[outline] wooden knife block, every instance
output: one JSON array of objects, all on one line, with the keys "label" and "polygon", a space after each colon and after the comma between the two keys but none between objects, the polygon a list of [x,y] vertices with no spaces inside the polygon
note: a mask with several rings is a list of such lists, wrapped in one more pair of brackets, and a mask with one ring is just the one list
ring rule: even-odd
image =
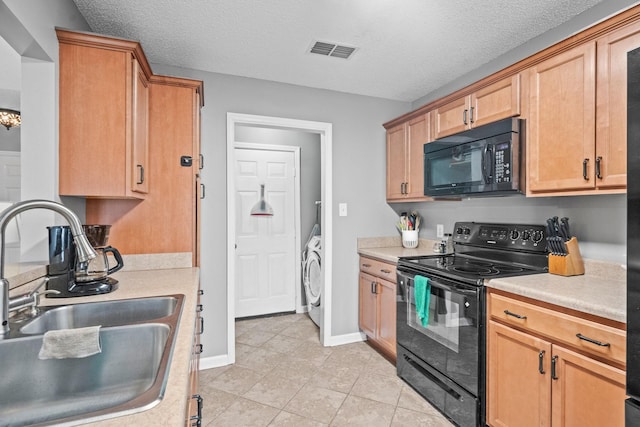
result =
[{"label": "wooden knife block", "polygon": [[548,261],[549,273],[558,275],[567,276],[581,275],[585,273],[584,264],[579,248],[576,237],[572,237],[569,241],[565,242],[568,254],[566,255],[556,255],[550,254],[548,257]]}]

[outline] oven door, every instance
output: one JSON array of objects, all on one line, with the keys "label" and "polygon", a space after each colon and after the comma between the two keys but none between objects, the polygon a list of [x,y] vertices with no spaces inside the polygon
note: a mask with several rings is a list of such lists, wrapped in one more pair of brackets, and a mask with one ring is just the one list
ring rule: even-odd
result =
[{"label": "oven door", "polygon": [[484,288],[437,277],[429,277],[430,299],[428,310],[428,323],[424,327],[417,314],[415,298],[414,275],[404,272],[398,272],[397,342],[427,364],[446,376],[475,396],[479,396],[479,381],[485,381],[479,367],[483,365],[479,350],[485,344],[482,336],[484,329],[483,321]]}]

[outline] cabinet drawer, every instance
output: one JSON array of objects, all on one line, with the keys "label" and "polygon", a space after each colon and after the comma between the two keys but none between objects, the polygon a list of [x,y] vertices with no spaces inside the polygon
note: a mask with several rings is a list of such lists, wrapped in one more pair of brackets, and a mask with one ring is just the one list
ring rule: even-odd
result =
[{"label": "cabinet drawer", "polygon": [[626,335],[625,331],[588,320],[496,294],[489,294],[488,304],[490,317],[524,330],[532,332],[592,355],[596,355],[623,365],[626,363]]},{"label": "cabinet drawer", "polygon": [[396,282],[396,265],[394,264],[387,263],[370,258],[364,257],[360,257],[360,271],[388,280],[394,283]]}]

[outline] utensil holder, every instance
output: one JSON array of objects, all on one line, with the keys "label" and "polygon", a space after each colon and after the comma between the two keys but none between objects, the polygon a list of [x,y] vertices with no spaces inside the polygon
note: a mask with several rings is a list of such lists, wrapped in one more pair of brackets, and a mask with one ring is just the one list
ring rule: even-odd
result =
[{"label": "utensil holder", "polygon": [[412,249],[417,247],[418,245],[418,231],[420,230],[402,230],[402,247]]},{"label": "utensil holder", "polygon": [[549,254],[548,259],[549,273],[558,275],[567,276],[581,275],[585,273],[584,264],[579,248],[577,238],[573,237],[565,243],[567,250],[567,255],[559,255]]}]

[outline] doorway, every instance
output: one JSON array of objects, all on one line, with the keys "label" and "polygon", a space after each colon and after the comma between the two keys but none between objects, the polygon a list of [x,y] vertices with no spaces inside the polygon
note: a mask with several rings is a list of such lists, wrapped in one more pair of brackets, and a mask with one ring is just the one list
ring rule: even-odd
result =
[{"label": "doorway", "polygon": [[320,146],[321,182],[322,217],[323,243],[322,294],[320,332],[320,340],[323,345],[329,345],[331,341],[331,305],[332,247],[332,219],[330,214],[332,207],[332,175],[331,171],[332,127],[331,123],[316,122],[274,117],[227,113],[227,230],[227,351],[228,363],[235,363],[235,322],[236,312],[235,307],[236,259],[236,209],[235,196],[236,192],[234,151],[236,144],[236,125],[244,125],[274,129],[293,130],[313,133],[319,135]]}]

